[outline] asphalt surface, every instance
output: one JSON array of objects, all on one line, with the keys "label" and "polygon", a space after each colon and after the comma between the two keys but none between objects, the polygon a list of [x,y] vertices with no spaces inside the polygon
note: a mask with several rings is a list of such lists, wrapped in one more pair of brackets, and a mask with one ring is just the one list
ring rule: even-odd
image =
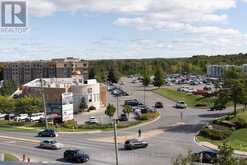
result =
[{"label": "asphalt surface", "polygon": [[[218,112],[210,112],[205,109],[197,109],[187,108],[186,110],[182,110],[173,108],[175,103],[151,91],[152,87],[146,89],[146,99],[145,103],[150,106],[154,105],[156,101],[161,101],[165,107],[159,110],[161,115],[159,120],[157,122],[147,125],[141,127],[142,132],[151,132],[154,130],[161,130],[161,133],[146,140],[149,144],[148,148],[128,151],[123,150],[123,144],[119,144],[119,165],[148,165],[152,164],[157,165],[167,165],[172,164],[172,161],[180,154],[185,154],[189,151],[197,152],[206,149],[200,147],[194,143],[193,138],[202,126],[211,120],[221,116],[229,110]],[[90,155],[90,161],[84,164],[93,165],[115,165],[114,144],[112,143],[94,141],[91,139],[98,139],[106,137],[112,137],[113,133],[110,131],[108,132],[89,134],[59,134],[56,140],[65,145],[64,149],[56,151],[40,149],[35,141],[43,139],[41,138],[37,138],[35,134],[29,133],[7,132],[0,132],[0,146],[0,151],[9,152],[13,153],[21,157],[22,153],[31,157],[31,161],[38,162],[61,163],[65,163],[62,159],[64,150],[70,148],[76,148],[86,152]],[[132,96],[122,97],[119,98],[119,108],[121,110],[124,100],[134,98],[144,102],[144,93],[142,85],[139,83],[131,83],[131,79],[124,78],[122,88],[128,92]],[[119,136],[137,135],[138,128],[129,128],[131,129],[117,131]],[[1,136],[17,137],[25,139],[34,140],[34,142],[25,142],[17,140],[3,139]],[[110,96],[110,102],[116,105],[116,98]],[[181,120],[181,112],[183,112],[183,117]]]}]

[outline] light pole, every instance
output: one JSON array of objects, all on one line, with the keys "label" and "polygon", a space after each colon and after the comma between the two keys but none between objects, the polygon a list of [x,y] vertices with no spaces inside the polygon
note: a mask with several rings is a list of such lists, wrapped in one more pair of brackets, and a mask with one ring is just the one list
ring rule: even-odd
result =
[{"label": "light pole", "polygon": [[43,84],[43,80],[44,79],[40,78],[41,85],[41,89],[43,102],[44,109],[45,121],[45,128],[47,129],[48,128],[47,115],[46,102],[45,98],[45,94]]},{"label": "light pole", "polygon": [[114,126],[114,141],[115,151],[116,165],[120,164],[119,163],[118,150],[117,134],[117,119],[114,119],[114,124],[113,122]]}]

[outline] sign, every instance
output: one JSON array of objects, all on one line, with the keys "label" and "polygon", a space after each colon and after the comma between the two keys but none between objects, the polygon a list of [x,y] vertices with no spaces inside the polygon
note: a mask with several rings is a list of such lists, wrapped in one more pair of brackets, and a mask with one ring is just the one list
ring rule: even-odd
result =
[{"label": "sign", "polygon": [[62,96],[62,121],[65,122],[63,121],[73,120],[73,94],[68,92],[67,93],[63,93]]}]

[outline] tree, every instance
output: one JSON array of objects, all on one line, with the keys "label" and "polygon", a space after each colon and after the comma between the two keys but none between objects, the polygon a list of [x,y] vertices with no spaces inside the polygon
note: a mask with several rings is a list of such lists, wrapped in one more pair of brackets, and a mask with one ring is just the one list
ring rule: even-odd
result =
[{"label": "tree", "polygon": [[164,83],[164,75],[163,71],[160,66],[156,66],[156,72],[155,70],[153,85],[159,87],[160,88]]},{"label": "tree", "polygon": [[5,113],[10,114],[8,113],[13,113],[15,109],[15,103],[13,99],[6,96],[0,96],[0,113]]},{"label": "tree", "polygon": [[123,111],[123,112],[128,114],[128,118],[129,118],[129,114],[134,111],[132,109],[129,105],[125,105]]},{"label": "tree", "polygon": [[106,107],[105,114],[110,118],[112,118],[114,115],[116,111],[116,107],[115,109],[114,105],[110,104],[108,104],[107,109]]},{"label": "tree", "polygon": [[0,88],[0,95],[7,96],[11,95],[13,93],[17,90],[17,86],[15,82],[11,80],[6,80],[8,81],[4,81],[3,86],[4,87]]},{"label": "tree", "polygon": [[143,76],[143,86],[146,87],[150,84],[150,76],[145,72]]},{"label": "tree", "polygon": [[89,79],[95,79],[96,73],[94,68],[90,68],[89,71],[88,75]]},{"label": "tree", "polygon": [[233,156],[233,149],[231,148],[232,147],[224,143],[223,145],[219,146],[219,150],[218,155],[215,165],[236,165],[238,164],[236,159]]},{"label": "tree", "polygon": [[173,165],[194,165],[193,161],[193,157],[191,152],[188,152],[188,154],[186,156],[180,155],[173,161]]},{"label": "tree", "polygon": [[16,112],[19,113],[25,113],[29,115],[30,116],[34,113],[41,112],[42,110],[42,100],[39,98],[32,97],[28,97],[26,96],[21,98],[16,101]]},{"label": "tree", "polygon": [[0,65],[0,81],[4,79],[4,66],[2,65]]},{"label": "tree", "polygon": [[113,67],[111,67],[108,73],[107,80],[112,83],[117,83],[119,79],[119,78],[116,71],[114,71]]}]

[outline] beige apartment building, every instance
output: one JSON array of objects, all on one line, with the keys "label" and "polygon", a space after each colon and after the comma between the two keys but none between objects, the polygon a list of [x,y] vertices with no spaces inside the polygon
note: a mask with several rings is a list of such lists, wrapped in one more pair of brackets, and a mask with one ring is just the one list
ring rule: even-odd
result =
[{"label": "beige apartment building", "polygon": [[31,81],[38,78],[70,78],[72,75],[73,71],[80,71],[85,78],[89,77],[88,76],[88,62],[83,60],[77,59],[78,58],[67,57],[69,58],[54,59],[45,61],[39,60],[41,61],[27,61],[5,62],[4,65],[4,80],[13,80],[19,85],[21,85]]}]

